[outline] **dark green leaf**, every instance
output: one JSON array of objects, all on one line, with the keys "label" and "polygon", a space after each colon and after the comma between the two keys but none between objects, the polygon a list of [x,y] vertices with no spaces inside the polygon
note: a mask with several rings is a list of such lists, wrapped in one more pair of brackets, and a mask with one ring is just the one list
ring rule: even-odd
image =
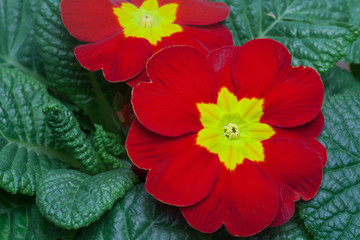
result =
[{"label": "dark green leaf", "polygon": [[221,0],[231,7],[231,13],[225,23],[233,33],[235,44],[240,45],[254,38],[271,38],[284,44],[289,50],[293,57],[293,64],[309,66],[315,68],[319,73],[323,73],[329,70],[341,57],[345,56],[349,47],[359,34],[359,29],[348,23],[350,17],[347,4],[342,0],[286,0],[282,1],[276,0]]},{"label": "dark green leaf", "polygon": [[41,81],[44,81],[43,76],[43,69],[42,60],[39,54],[39,50],[35,43],[34,36],[34,16],[39,4],[40,0],[0,0],[0,67],[5,67],[16,68]]},{"label": "dark green leaf", "polygon": [[314,235],[316,239],[360,239],[360,229],[359,225],[360,213],[360,112],[360,98],[358,94],[352,94],[350,95],[338,95],[331,98],[324,104],[323,109],[325,120],[325,127],[320,139],[326,148],[328,155],[328,160],[324,170],[324,175],[321,187],[314,199],[309,202],[300,205],[300,214],[303,219],[308,230]]},{"label": "dark green leaf", "polygon": [[105,171],[106,169],[104,162],[102,162],[99,156],[90,142],[87,138],[85,134],[80,128],[79,124],[73,114],[68,110],[66,108],[56,104],[48,105],[44,108],[44,113],[46,114],[47,124],[54,136],[56,136],[56,140],[67,148],[72,154],[76,160],[78,160],[87,172],[93,174]]},{"label": "dark green leaf", "polygon": [[122,168],[120,169],[104,172],[94,176],[90,176],[84,173],[74,170],[52,170],[42,177],[37,185],[37,195],[36,202],[39,207],[42,214],[50,221],[61,227],[68,229],[77,229],[88,225],[96,220],[107,210],[111,208],[114,203],[124,195],[126,191],[133,187],[138,180],[135,174],[130,169]]},{"label": "dark green leaf", "polygon": [[46,88],[39,82],[18,71],[5,68],[0,69],[0,169],[0,187],[12,193],[21,193],[30,195],[34,194],[37,181],[40,176],[51,169],[64,168],[66,165],[59,160],[66,162],[73,160],[73,158],[57,147],[54,141],[54,137],[46,125],[45,116],[42,111],[42,106],[49,103],[57,103],[57,101],[47,94]]},{"label": "dark green leaf", "polygon": [[[347,0],[349,6],[350,14],[350,22],[356,26],[360,26],[360,1],[358,0]],[[348,55],[343,58],[343,61],[348,62],[360,63],[360,37],[351,45],[350,49],[347,54]]]},{"label": "dark green leaf", "polygon": [[348,92],[359,92],[360,94],[360,82],[356,79],[355,79],[353,75],[348,72],[337,67],[334,67],[324,74],[321,77],[324,83],[325,91],[325,99],[337,94],[340,94]]},{"label": "dark green leaf", "polygon": [[145,191],[143,183],[129,191],[122,200],[116,203],[113,208],[98,221],[86,228],[81,230],[77,240],[113,240],[117,239],[126,240],[197,240],[210,239],[205,235],[200,233],[192,229],[188,226],[177,208],[166,205],[158,202]]},{"label": "dark green leaf", "polygon": [[20,196],[16,196],[0,191],[0,228],[1,232],[0,239],[3,240],[56,240],[68,233],[64,230],[56,227],[44,218],[43,218],[35,204],[34,204],[32,199],[19,199]]},{"label": "dark green leaf", "polygon": [[43,0],[40,5],[36,20],[35,33],[36,31],[36,40],[41,50],[41,54],[44,60],[47,77],[47,85],[54,91],[65,96],[75,103],[79,107],[83,109],[96,123],[104,125],[106,130],[116,132],[117,130],[111,117],[109,117],[111,111],[112,99],[105,94],[102,87],[108,92],[115,94],[116,89],[119,85],[110,84],[100,76],[102,74],[95,74],[88,71],[80,66],[75,57],[73,51],[76,45],[81,44],[71,36],[65,28],[61,20],[59,4],[60,0]]}]

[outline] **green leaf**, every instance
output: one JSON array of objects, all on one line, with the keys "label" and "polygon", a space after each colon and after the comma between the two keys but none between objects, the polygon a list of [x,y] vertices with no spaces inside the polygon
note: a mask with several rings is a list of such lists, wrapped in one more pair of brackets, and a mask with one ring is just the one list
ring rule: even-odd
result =
[{"label": "green leaf", "polygon": [[319,139],[327,149],[328,158],[327,163],[324,169],[322,184],[318,193],[313,200],[300,205],[300,214],[303,219],[308,230],[314,235],[316,239],[360,239],[360,230],[359,226],[360,212],[360,116],[360,98],[357,93],[348,95],[338,95],[331,98],[324,104],[323,109],[325,120],[325,125],[324,130]]},{"label": "green leaf", "polygon": [[68,110],[66,108],[56,104],[48,105],[44,108],[44,113],[46,114],[47,124],[54,136],[56,136],[57,141],[66,147],[71,152],[75,159],[79,161],[86,171],[93,174],[105,171],[106,169],[105,164],[101,160],[99,156],[90,142],[86,137],[85,133],[81,131],[79,124],[73,114]]},{"label": "green leaf", "polygon": [[231,7],[231,13],[225,23],[233,33],[235,45],[240,45],[252,39],[259,38],[271,38],[284,44],[289,50],[293,57],[293,65],[303,65],[313,67],[321,74],[329,70],[341,57],[345,56],[349,47],[360,33],[358,28],[348,23],[350,18],[347,4],[342,0],[286,0],[282,1],[274,0],[221,0]]},{"label": "green leaf", "polygon": [[74,170],[54,170],[50,171],[40,179],[37,185],[37,195],[36,202],[41,212],[48,220],[61,227],[68,229],[77,229],[88,225],[96,220],[107,210],[111,208],[114,203],[124,195],[126,191],[133,187],[138,180],[135,174],[130,169],[122,168],[120,169],[104,172],[94,176],[90,176],[84,173]]},{"label": "green leaf", "polygon": [[[346,62],[360,63],[360,37],[358,37],[356,41],[351,45],[350,49],[347,54],[342,60]],[[360,26],[360,1],[358,0],[347,0],[349,6],[350,14],[350,22],[356,26]]]},{"label": "green leaf", "polygon": [[0,187],[12,193],[21,193],[31,195],[35,193],[36,184],[40,176],[51,169],[63,168],[68,166],[62,162],[70,162],[73,158],[62,150],[58,148],[54,141],[54,137],[46,126],[45,116],[42,111],[42,106],[49,103],[57,103],[57,101],[47,94],[46,88],[39,82],[18,71],[6,68],[0,69],[0,172]]},{"label": "green leaf", "polygon": [[349,92],[360,92],[360,83],[353,75],[346,71],[341,69],[338,67],[334,67],[324,74],[321,77],[324,83],[325,91],[325,99],[327,99],[332,96],[337,94],[341,94]]},{"label": "green leaf", "polygon": [[16,68],[33,77],[41,81],[44,81],[43,76],[43,67],[42,60],[39,54],[39,50],[35,43],[34,36],[34,18],[35,12],[39,5],[40,0],[0,0],[0,67],[5,67]]},{"label": "green leaf", "polygon": [[313,240],[313,238],[306,230],[303,222],[300,218],[298,212],[296,212],[290,221],[278,227],[268,228],[254,236],[245,238],[239,238],[230,236],[224,228],[223,228],[215,234],[211,236],[213,240],[223,239],[230,240],[269,240]]},{"label": "green leaf", "polygon": [[58,228],[43,218],[35,204],[34,204],[32,199],[19,199],[19,196],[11,195],[0,190],[0,228],[1,232],[0,239],[4,240],[55,240],[64,237],[65,234],[69,234],[65,230]]},{"label": "green leaf", "polygon": [[40,4],[36,17],[36,24],[35,28],[36,36],[36,40],[40,48],[42,56],[44,60],[47,77],[47,85],[54,91],[68,98],[72,101],[87,114],[91,117],[93,121],[104,126],[107,131],[117,132],[117,129],[112,118],[109,117],[112,105],[112,97],[109,98],[104,92],[108,92],[112,95],[115,95],[116,89],[123,86],[111,84],[104,80],[100,73],[96,74],[90,72],[80,66],[75,57],[73,51],[76,46],[81,44],[71,36],[65,28],[61,20],[59,4],[60,0],[43,0]]},{"label": "green leaf", "polygon": [[107,169],[116,169],[122,167],[128,166],[128,163],[125,162],[119,159],[123,158],[127,158],[126,150],[123,142],[119,135],[114,134],[105,132],[101,125],[95,125],[96,130],[93,139],[93,145],[102,162],[104,163]]},{"label": "green leaf", "polygon": [[166,205],[156,201],[153,197],[148,194],[144,188],[142,183],[126,193],[125,197],[114,205],[114,207],[99,220],[88,227],[81,230],[76,238],[78,240],[113,240],[117,239],[126,240],[199,240],[210,239],[206,235],[196,231],[187,224],[180,213],[178,208]]}]

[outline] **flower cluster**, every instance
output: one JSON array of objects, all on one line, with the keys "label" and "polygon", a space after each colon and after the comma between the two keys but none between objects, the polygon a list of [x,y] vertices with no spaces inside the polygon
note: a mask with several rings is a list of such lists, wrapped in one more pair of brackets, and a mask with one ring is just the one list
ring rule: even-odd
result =
[{"label": "flower cluster", "polygon": [[106,80],[116,82],[132,79],[140,74],[144,69],[146,63],[153,53],[164,47],[175,45],[186,45],[193,46],[206,53],[221,46],[232,45],[232,36],[228,29],[222,25],[217,23],[225,19],[228,15],[230,10],[224,3],[210,2],[206,0],[127,0],[62,0],[61,5],[61,15],[65,26],[72,35],[81,41],[90,42],[75,48],[75,55],[82,66],[92,71],[102,69]]},{"label": "flower cluster", "polygon": [[[231,33],[219,23],[227,17],[229,10],[225,4],[203,0],[62,0],[61,11],[64,23],[71,34],[80,40],[90,42],[75,49],[75,55],[83,66],[91,70],[103,69],[106,80],[113,82],[128,80],[133,87],[132,104],[136,118],[131,125],[126,144],[129,157],[136,166],[149,171],[146,177],[146,190],[157,199],[165,203],[180,207],[182,214],[191,226],[205,233],[211,233],[224,225],[231,234],[237,236],[251,236],[269,226],[276,226],[287,222],[295,212],[294,201],[312,199],[320,187],[323,169],[327,159],[325,148],[316,139],[322,131],[324,120],[321,110],[324,93],[323,83],[314,69],[302,66],[296,67],[291,66],[291,55],[281,43],[268,39],[251,40],[240,47],[232,45]],[[125,110],[118,113],[124,118]],[[147,76],[149,81],[142,81]]]}]

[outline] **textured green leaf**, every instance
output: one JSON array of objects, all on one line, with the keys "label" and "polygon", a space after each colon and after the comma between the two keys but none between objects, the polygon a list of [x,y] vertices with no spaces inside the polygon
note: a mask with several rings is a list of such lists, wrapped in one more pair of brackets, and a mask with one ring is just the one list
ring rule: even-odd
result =
[{"label": "textured green leaf", "polygon": [[57,227],[46,220],[40,213],[33,201],[33,199],[25,199],[0,191],[0,232],[1,230],[0,240],[56,240],[68,233],[64,230]]},{"label": "textured green leaf", "polygon": [[46,88],[39,82],[18,71],[5,68],[0,69],[0,172],[0,187],[12,193],[21,193],[31,195],[35,194],[36,183],[39,177],[51,169],[64,168],[66,165],[60,161],[71,161],[73,158],[60,149],[58,150],[54,141],[54,137],[46,126],[45,116],[42,111],[42,105],[50,103],[57,103],[57,101],[47,94]]},{"label": "textured green leaf", "polygon": [[101,73],[95,74],[88,71],[80,66],[75,57],[73,51],[76,46],[81,44],[71,36],[65,28],[61,20],[59,4],[61,0],[43,0],[40,4],[39,9],[37,13],[35,30],[36,34],[36,40],[41,50],[41,55],[44,60],[47,77],[47,85],[54,91],[65,96],[75,103],[79,107],[83,109],[86,114],[89,114],[94,122],[104,125],[107,131],[117,131],[113,120],[110,116],[112,98],[107,96],[104,91],[109,92],[113,96],[117,88],[122,87],[123,84],[114,85],[109,83],[101,77]]},{"label": "textured green leaf", "polygon": [[[347,0],[349,6],[350,14],[350,22],[355,25],[360,27],[360,1],[358,0]],[[358,37],[356,41],[351,45],[350,49],[347,54],[348,55],[343,58],[343,61],[348,62],[360,63],[360,37]]]},{"label": "textured green leaf", "polygon": [[250,237],[244,238],[233,237],[229,235],[225,229],[222,229],[213,235],[212,234],[212,239],[215,240],[223,239],[230,240],[240,240],[238,239],[245,240],[313,240],[313,238],[306,230],[303,222],[296,211],[293,218],[288,222],[280,226],[272,228],[268,228],[254,236]]},{"label": "textured green leaf", "polygon": [[342,0],[285,0],[281,1],[277,0],[221,0],[231,7],[231,13],[225,23],[233,33],[235,45],[240,45],[254,38],[271,38],[284,44],[289,50],[293,57],[293,65],[301,65],[310,66],[316,69],[319,73],[323,73],[330,69],[341,57],[345,56],[349,47],[359,34],[359,29],[348,23],[350,18],[347,4]]},{"label": "textured green leaf", "polygon": [[360,83],[352,74],[337,67],[335,67],[321,76],[321,77],[324,83],[325,91],[325,99],[326,99],[334,95],[339,94],[350,92],[359,92],[360,94]]},{"label": "textured green leaf", "polygon": [[105,132],[101,125],[95,125],[96,130],[93,139],[93,145],[102,162],[103,162],[107,169],[115,169],[129,165],[120,159],[127,158],[127,155],[123,140],[121,138],[119,135]]},{"label": "textured green leaf", "polygon": [[90,176],[84,173],[74,170],[67,170],[63,169],[50,171],[42,177],[37,185],[37,195],[36,202],[39,207],[42,214],[50,221],[61,227],[68,229],[77,229],[88,225],[96,220],[107,210],[111,208],[114,203],[124,195],[126,191],[133,187],[138,180],[135,174],[130,169],[124,168],[120,169],[104,172],[94,176]]},{"label": "textured green leaf", "polygon": [[44,108],[44,113],[46,114],[47,124],[55,137],[56,135],[56,140],[70,150],[73,155],[75,159],[77,159],[87,172],[94,174],[105,171],[106,167],[93,147],[90,142],[86,137],[85,133],[81,130],[79,124],[73,114],[68,110],[66,108],[56,104],[48,105]]},{"label": "textured green leaf", "polygon": [[192,240],[208,239],[207,236],[200,233],[194,230],[187,224],[177,208],[160,203],[147,193],[142,183],[126,193],[125,197],[114,205],[114,207],[99,220],[88,227],[81,230],[79,234],[76,238],[78,240],[113,240],[117,239],[126,240]]},{"label": "textured green leaf", "polygon": [[34,18],[35,12],[39,5],[40,0],[0,0],[0,67],[7,67],[16,68],[37,79],[43,82],[43,69],[42,60],[39,54],[39,50],[35,43],[34,36]]},{"label": "textured green leaf", "polygon": [[316,239],[360,239],[360,152],[360,99],[359,94],[353,94],[349,95],[338,95],[331,98],[324,104],[323,109],[325,120],[325,127],[320,139],[326,148],[328,155],[328,160],[324,170],[324,175],[322,184],[320,190],[313,200],[300,205],[300,214],[303,219],[308,230],[314,235]]}]

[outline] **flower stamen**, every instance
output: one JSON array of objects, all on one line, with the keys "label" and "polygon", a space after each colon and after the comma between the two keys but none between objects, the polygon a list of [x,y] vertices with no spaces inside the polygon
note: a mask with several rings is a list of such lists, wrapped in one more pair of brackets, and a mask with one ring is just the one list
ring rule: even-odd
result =
[{"label": "flower stamen", "polygon": [[141,19],[140,25],[145,28],[152,28],[154,26],[154,22],[152,17],[149,15],[146,14],[142,16]]},{"label": "flower stamen", "polygon": [[230,123],[226,126],[224,126],[224,135],[230,139],[237,139],[239,137],[240,131],[239,127],[235,124],[234,123]]}]

